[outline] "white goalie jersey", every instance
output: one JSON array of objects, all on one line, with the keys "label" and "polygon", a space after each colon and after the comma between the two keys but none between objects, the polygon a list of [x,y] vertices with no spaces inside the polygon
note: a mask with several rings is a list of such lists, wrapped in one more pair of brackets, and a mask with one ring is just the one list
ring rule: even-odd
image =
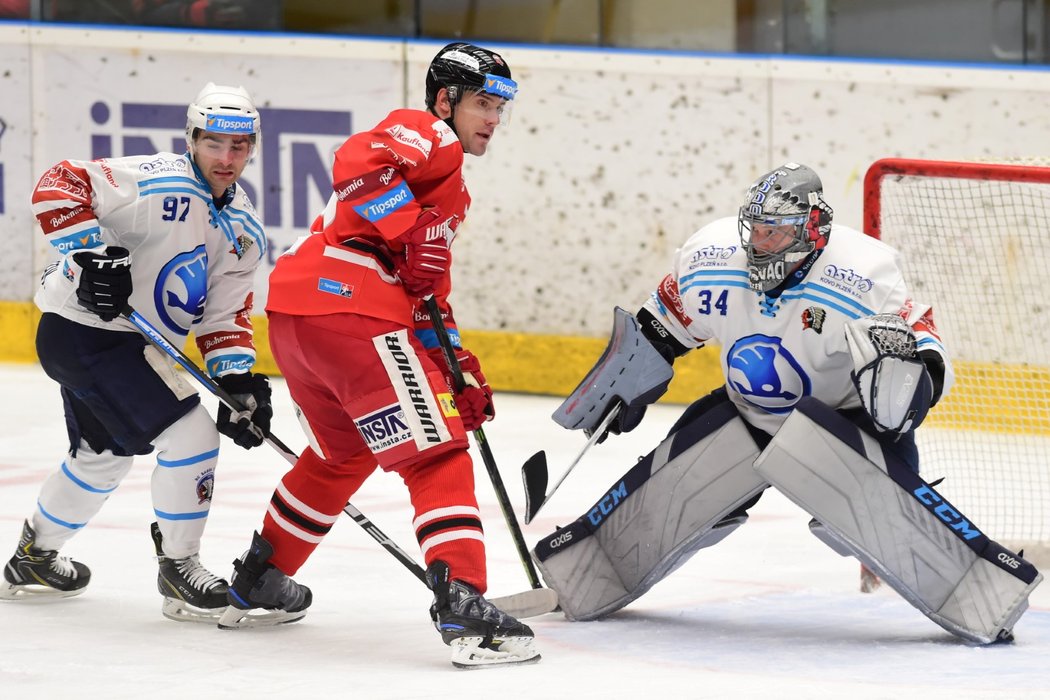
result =
[{"label": "white goalie jersey", "polygon": [[251,321],[253,276],[266,250],[266,240],[259,217],[242,189],[234,186],[226,192],[222,207],[216,207],[209,186],[187,155],[161,154],[89,161],[66,160],[44,173],[33,194],[34,214],[58,257],[45,271],[35,301],[42,311],[55,313],[81,324],[105,329],[135,332],[135,327],[121,317],[107,323],[77,304],[78,266],[71,259],[76,252],[112,246],[129,249],[134,289],[129,303],[175,345],[181,347],[192,329],[210,376],[248,371],[255,363]]},{"label": "white goalie jersey", "polygon": [[845,338],[844,325],[847,321],[880,313],[900,314],[913,329],[919,350],[935,350],[945,362],[943,396],[952,384],[952,368],[935,326],[931,307],[912,301],[901,270],[898,253],[890,247],[851,228],[834,224],[827,245],[810,265],[793,273],[790,283],[777,296],[752,290],[748,282],[747,256],[740,242],[736,216],[715,221],[696,232],[675,255],[673,269],[645,305],[685,347],[699,347],[707,342],[720,344],[720,359],[728,394],[747,422],[773,435],[802,397],[811,395],[835,409],[856,408],[862,405],[850,378],[854,364]]}]

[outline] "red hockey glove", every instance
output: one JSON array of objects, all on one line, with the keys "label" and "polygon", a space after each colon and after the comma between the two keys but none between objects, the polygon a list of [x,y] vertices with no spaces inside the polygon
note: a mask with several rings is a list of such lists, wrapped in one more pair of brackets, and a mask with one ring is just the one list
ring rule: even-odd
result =
[{"label": "red hockey glove", "polygon": [[450,254],[448,243],[451,237],[450,221],[436,208],[429,208],[422,212],[413,226],[395,240],[403,244],[403,254],[397,257],[395,263],[397,274],[407,291],[414,296],[422,298],[433,294],[437,283],[446,275],[450,262]]},{"label": "red hockey glove", "polygon": [[455,383],[444,354],[441,348],[432,348],[428,353],[445,376],[445,380],[449,387],[453,389],[457,409],[467,431],[477,430],[483,423],[494,418],[493,393],[481,369],[478,359],[470,351],[463,349],[456,349],[455,354],[465,381],[465,385],[462,391],[454,391]]}]

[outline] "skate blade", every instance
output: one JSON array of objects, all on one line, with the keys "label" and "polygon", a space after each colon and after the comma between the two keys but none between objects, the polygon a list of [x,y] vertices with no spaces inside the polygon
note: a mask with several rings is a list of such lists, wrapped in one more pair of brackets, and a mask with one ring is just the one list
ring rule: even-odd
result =
[{"label": "skate blade", "polygon": [[0,584],[0,600],[40,600],[68,598],[80,595],[86,590],[86,586],[75,590],[64,591],[47,586],[34,584],[16,585],[3,580]]},{"label": "skate blade", "polygon": [[530,664],[540,661],[541,657],[532,637],[512,637],[494,641],[495,648],[482,648],[480,645],[483,640],[479,635],[475,637],[463,637],[453,640],[450,644],[452,651],[451,661],[454,667],[465,669],[477,669],[497,666]]},{"label": "skate blade", "polygon": [[194,606],[182,600],[165,597],[162,604],[162,613],[165,618],[178,622],[193,622],[213,624],[217,623],[226,609],[225,607],[211,609]]},{"label": "skate blade", "polygon": [[537,588],[506,596],[487,599],[491,603],[505,613],[517,619],[529,618],[557,611],[559,606],[558,595],[552,588]]},{"label": "skate blade", "polygon": [[217,625],[219,629],[229,630],[262,627],[269,627],[296,622],[304,617],[307,611],[289,612],[281,610],[245,610],[237,608],[231,605],[219,616]]}]

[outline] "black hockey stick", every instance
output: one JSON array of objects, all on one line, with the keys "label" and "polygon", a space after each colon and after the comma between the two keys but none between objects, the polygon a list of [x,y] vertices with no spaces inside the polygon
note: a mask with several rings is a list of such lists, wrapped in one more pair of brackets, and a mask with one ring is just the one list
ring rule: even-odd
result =
[{"label": "black hockey stick", "polygon": [[[181,366],[205,388],[233,411],[238,413],[244,410],[243,406],[204,372],[178,348],[172,344],[146,319],[128,304],[120,314],[132,323],[149,342],[162,351]],[[534,595],[534,590],[498,598],[491,598],[490,602],[514,617],[531,617],[554,611],[557,607],[557,600],[553,592],[543,596]],[[425,570],[349,501],[342,510],[422,582],[427,585]],[[298,459],[298,455],[268,431],[264,440],[293,466]]]},{"label": "black hockey stick", "polygon": [[546,490],[548,481],[548,469],[545,451],[541,450],[528,459],[522,466],[522,477],[526,500],[525,524],[530,524],[540,510],[553,495],[589,449],[598,442],[608,427],[619,413],[623,404],[618,402],[601,421],[585,445],[547,494]]},{"label": "black hockey stick", "polygon": [[[543,588],[534,566],[504,484],[497,467],[483,429],[479,426],[473,433],[505,520],[514,540],[522,564],[534,589]],[[458,361],[436,299],[431,295],[425,301],[435,332],[452,375],[456,391],[462,391],[466,386],[464,377]]]}]

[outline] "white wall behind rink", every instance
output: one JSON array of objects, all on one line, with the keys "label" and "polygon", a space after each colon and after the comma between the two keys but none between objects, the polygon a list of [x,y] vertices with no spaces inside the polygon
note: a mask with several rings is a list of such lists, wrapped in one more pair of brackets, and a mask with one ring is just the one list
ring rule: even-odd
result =
[{"label": "white wall behind rink", "polygon": [[[861,228],[862,174],[874,159],[891,156],[945,159],[1038,156],[1050,154],[1050,125],[1044,109],[1050,94],[1050,69],[969,66],[510,46],[499,46],[521,87],[510,125],[499,130],[485,158],[468,158],[467,181],[475,202],[456,246],[454,305],[464,328],[552,334],[605,336],[613,303],[634,309],[665,273],[675,247],[702,224],[736,212],[747,184],[773,166],[790,159],[816,167],[839,222]],[[264,120],[264,141],[278,139],[245,173],[276,250],[290,245],[325,203],[311,166],[329,159],[346,134],[327,133],[309,118],[296,125],[296,109],[336,118],[349,112],[351,131],[370,127],[395,106],[422,107],[425,67],[443,42],[44,26],[0,23],[0,116],[7,128],[0,136],[0,220],[10,253],[0,259],[0,300],[28,301],[49,254],[33,227],[28,200],[32,185],[47,167],[65,158],[89,158],[94,144],[108,137],[117,156],[125,140],[147,138],[159,149],[170,149],[182,128],[126,125],[127,104],[184,106],[207,80],[245,85],[264,108],[279,110],[287,117],[279,134]],[[259,272],[257,296],[261,310],[267,269]]]}]

